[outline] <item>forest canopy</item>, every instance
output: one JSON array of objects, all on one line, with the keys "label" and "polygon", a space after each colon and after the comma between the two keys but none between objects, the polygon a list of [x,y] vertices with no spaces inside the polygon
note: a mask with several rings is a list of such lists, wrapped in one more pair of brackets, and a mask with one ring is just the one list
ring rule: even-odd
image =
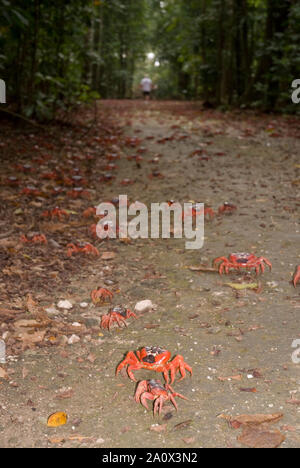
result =
[{"label": "forest canopy", "polygon": [[0,78],[6,82],[9,106],[13,105],[14,110],[29,117],[52,118],[59,109],[65,109],[79,102],[86,102],[98,98],[139,98],[139,82],[144,73],[150,74],[157,86],[156,97],[163,99],[182,99],[199,100],[225,109],[232,106],[258,108],[267,111],[296,111],[297,107],[291,103],[291,82],[300,77],[300,2],[295,0],[66,0],[0,0]]}]

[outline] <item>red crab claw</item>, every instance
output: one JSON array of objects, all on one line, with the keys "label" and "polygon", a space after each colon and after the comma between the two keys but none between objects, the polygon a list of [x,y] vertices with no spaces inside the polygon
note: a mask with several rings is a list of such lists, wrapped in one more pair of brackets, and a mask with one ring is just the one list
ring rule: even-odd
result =
[{"label": "red crab claw", "polygon": [[136,381],[136,380],[132,372],[132,370],[136,370],[140,368],[141,368],[141,366],[137,358],[134,353],[135,352],[129,351],[126,356],[124,360],[119,364],[116,370],[116,375],[119,373],[124,366],[128,365],[127,371],[128,375],[131,380]]},{"label": "red crab claw", "polygon": [[293,282],[295,288],[297,286],[295,285],[299,282],[300,278],[300,264],[297,268],[297,269],[294,275]]},{"label": "red crab claw", "polygon": [[179,381],[185,378],[186,374],[185,369],[189,371],[192,376],[192,369],[189,365],[184,362],[184,360],[183,356],[179,355],[177,355],[168,365],[168,369],[170,370],[171,376],[171,383],[175,382],[174,381],[176,372],[180,372],[181,376],[180,380]]}]

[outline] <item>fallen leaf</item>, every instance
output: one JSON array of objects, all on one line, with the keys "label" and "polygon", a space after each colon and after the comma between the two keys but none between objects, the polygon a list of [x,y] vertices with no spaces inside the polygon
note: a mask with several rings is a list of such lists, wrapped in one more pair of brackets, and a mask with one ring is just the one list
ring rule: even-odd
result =
[{"label": "fallen leaf", "polygon": [[218,377],[218,380],[223,381],[225,381],[238,380],[238,381],[242,380],[243,376],[240,374],[237,375],[225,377]]},{"label": "fallen leaf", "polygon": [[193,421],[194,420],[187,420],[185,421],[184,421],[174,426],[173,430],[180,430],[185,428],[191,425]]},{"label": "fallen leaf", "polygon": [[233,289],[237,290],[252,289],[257,289],[258,287],[258,283],[225,283],[225,285],[230,287]]},{"label": "fallen leaf", "polygon": [[240,391],[245,392],[256,393],[257,391],[255,387],[250,387],[252,388],[239,388]]},{"label": "fallen leaf", "polygon": [[192,444],[195,440],[195,437],[191,437],[187,438],[183,438],[182,440],[188,445],[188,444]]},{"label": "fallen leaf", "polygon": [[245,426],[242,433],[237,439],[238,441],[247,446],[253,448],[274,448],[279,447],[284,440],[285,440],[285,436],[278,430],[272,430],[260,428],[261,427]]},{"label": "fallen leaf", "polygon": [[65,438],[63,437],[54,437],[52,438],[48,438],[48,441],[53,444],[59,444],[64,442],[65,440]]},{"label": "fallen leaf", "polygon": [[101,255],[101,260],[110,260],[115,258],[116,257],[116,253],[112,252],[103,252],[102,257]]},{"label": "fallen leaf", "polygon": [[151,424],[150,430],[156,432],[161,433],[159,432],[164,432],[166,430],[167,424],[153,424],[152,426]]},{"label": "fallen leaf", "polygon": [[55,399],[64,399],[71,398],[73,396],[74,392],[74,390],[72,389],[60,393],[55,396]]},{"label": "fallen leaf", "polygon": [[218,269],[204,266],[188,266],[188,269],[192,271],[211,272],[218,272]]},{"label": "fallen leaf", "polygon": [[273,414],[257,414],[249,415],[245,414],[232,417],[228,415],[222,414],[217,417],[221,418],[226,419],[232,427],[237,428],[243,425],[257,425],[265,423],[274,423],[278,421],[283,417],[283,413],[275,413]]},{"label": "fallen leaf", "polygon": [[95,354],[91,353],[87,356],[87,357],[86,359],[92,363],[94,363],[97,358]]},{"label": "fallen leaf", "polygon": [[0,368],[0,378],[4,379],[8,379],[8,374],[7,374],[6,370],[1,367]]},{"label": "fallen leaf", "polygon": [[51,414],[48,419],[47,424],[48,427],[57,427],[63,425],[65,425],[67,421],[67,417],[66,413],[62,412],[58,412]]}]

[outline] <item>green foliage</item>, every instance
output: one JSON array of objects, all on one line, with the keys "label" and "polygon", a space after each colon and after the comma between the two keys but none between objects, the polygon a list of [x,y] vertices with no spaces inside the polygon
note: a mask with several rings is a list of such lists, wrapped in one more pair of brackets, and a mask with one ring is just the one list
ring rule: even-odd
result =
[{"label": "green foliage", "polygon": [[168,83],[168,97],[183,97],[201,99],[223,107],[236,105],[241,106],[260,107],[266,110],[281,109],[295,111],[296,107],[291,104],[290,93],[291,82],[300,75],[300,3],[286,0],[171,0],[163,2],[152,0],[153,21],[151,42],[155,44],[158,60],[165,65],[161,75]]},{"label": "green foliage", "polygon": [[[42,119],[52,118],[59,109],[67,109],[80,102],[87,103],[100,97],[129,98],[139,94],[138,85],[143,73],[148,72],[158,86],[156,93],[157,98],[200,99],[225,108],[232,106],[245,106],[295,111],[297,106],[293,105],[290,98],[290,87],[293,80],[300,77],[300,5],[298,1],[280,0],[63,0],[0,0],[0,74],[7,84],[8,101],[19,112]],[[161,65],[156,67],[153,60],[147,59],[146,53],[155,52],[155,59]]]}]

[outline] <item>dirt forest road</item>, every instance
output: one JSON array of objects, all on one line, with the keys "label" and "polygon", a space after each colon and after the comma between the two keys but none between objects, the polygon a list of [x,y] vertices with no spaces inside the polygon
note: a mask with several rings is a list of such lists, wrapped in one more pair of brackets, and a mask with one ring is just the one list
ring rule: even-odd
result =
[{"label": "dirt forest road", "polygon": [[[119,240],[91,241],[102,252],[114,253],[114,258],[68,259],[54,244],[39,248],[53,261],[54,255],[71,265],[71,282],[51,287],[51,291],[39,296],[39,282],[32,286],[31,295],[43,305],[56,307],[59,300],[66,299],[73,303],[71,311],[52,311],[51,320],[61,316],[70,323],[84,324],[87,331],[77,343],[27,347],[22,353],[10,356],[4,367],[9,377],[0,381],[0,447],[167,447],[171,448],[216,447],[242,447],[247,440],[253,445],[266,443],[288,447],[300,447],[300,363],[292,361],[293,341],[299,339],[300,283],[295,289],[291,282],[296,267],[300,262],[299,238],[300,128],[296,119],[276,116],[260,116],[253,113],[222,113],[202,109],[193,103],[106,101],[98,105],[109,120],[114,120],[122,131],[111,135],[121,151],[121,158],[116,160],[115,180],[94,186],[92,199],[77,210],[126,193],[131,202],[137,200],[147,204],[170,200],[203,202],[215,211],[227,201],[238,208],[230,214],[222,214],[206,219],[204,246],[199,250],[185,250],[185,239],[141,239],[122,244]],[[128,352],[145,346],[160,346],[170,351],[173,356],[181,354],[194,371],[179,382],[177,377],[172,388],[189,399],[176,398],[178,411],[169,403],[165,403],[161,416],[153,416],[151,400],[148,411],[133,399],[136,384],[122,371],[116,378],[114,370]],[[108,307],[93,307],[89,293],[100,284],[114,291],[113,303],[133,308],[138,301],[149,299],[156,305],[155,310],[127,320],[129,327],[108,331],[99,329],[100,315],[107,311]],[[217,272],[201,271],[199,266],[211,268],[213,258],[227,256],[232,252],[250,252],[267,258],[272,264],[272,272],[268,267],[260,277],[233,272],[220,276]],[[274,424],[266,426],[264,434],[259,424],[239,441],[243,429],[237,422],[229,424],[239,415],[276,414]],[[56,428],[47,428],[47,417],[58,410],[68,414],[67,424]],[[18,282],[17,277],[2,273],[3,305],[12,301],[12,289],[3,288],[7,281]],[[148,370],[139,370],[134,372],[137,380],[164,377]],[[95,161],[94,172],[103,167],[104,158]],[[245,287],[258,282],[256,289],[234,289],[233,285]],[[63,206],[76,211],[75,202]],[[121,180],[132,179],[132,184],[122,185]],[[125,145],[134,137],[136,146]],[[89,303],[85,309],[79,305],[83,302]],[[46,236],[54,236],[54,227]]]}]

